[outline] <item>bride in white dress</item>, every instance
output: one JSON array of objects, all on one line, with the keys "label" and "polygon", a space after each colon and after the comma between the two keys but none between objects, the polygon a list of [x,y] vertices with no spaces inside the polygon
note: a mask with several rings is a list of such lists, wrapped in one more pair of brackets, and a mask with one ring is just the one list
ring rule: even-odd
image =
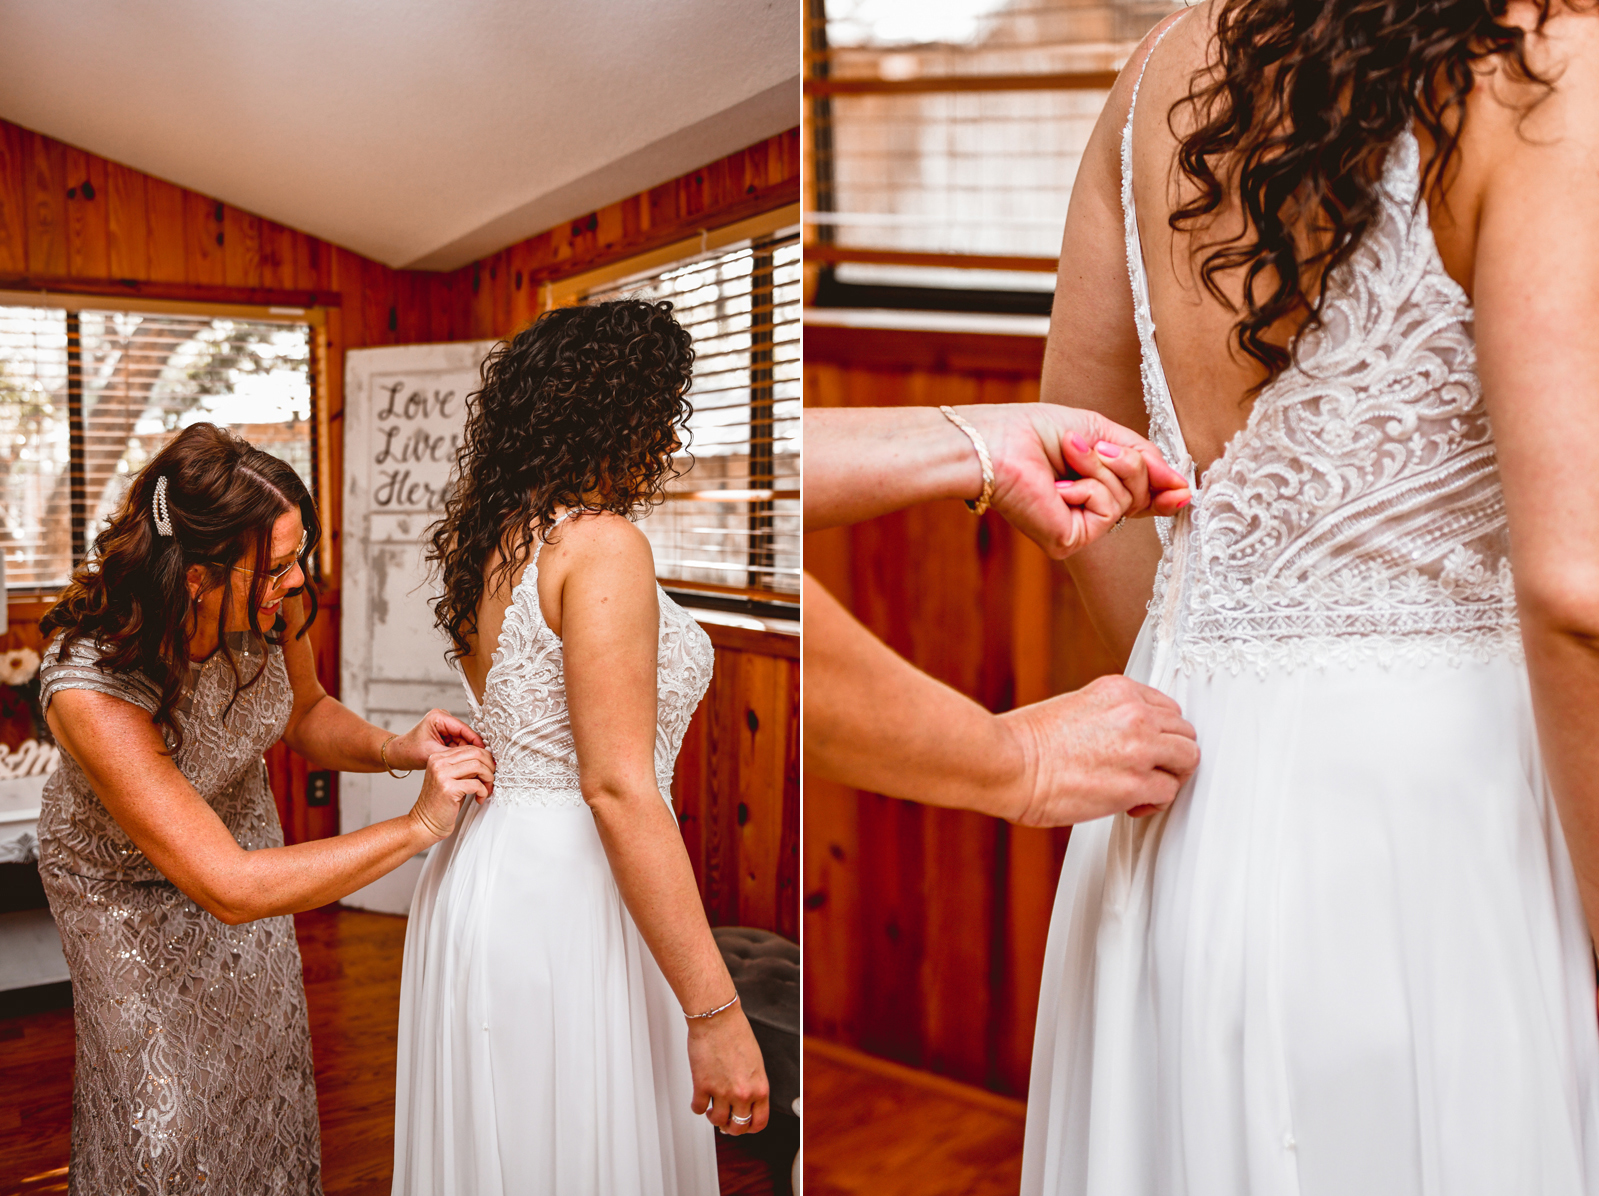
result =
[{"label": "bride in white dress", "polygon": [[[1175,697],[1199,734],[1200,768],[1167,814],[1091,822],[1073,831],[1052,922],[1030,1088],[1023,1193],[1360,1196],[1599,1193],[1599,1050],[1590,928],[1599,918],[1599,359],[1592,323],[1599,298],[1599,17],[1556,7],[1544,25],[1529,5],[1494,23],[1488,3],[1213,0],[1162,24],[1125,69],[1089,146],[1072,197],[1044,383],[1045,397],[1085,405],[1150,436],[1194,484],[1192,505],[1159,529],[1130,528],[1073,558],[1073,571],[1102,635],[1131,655],[1127,673]],[[1456,150],[1449,170],[1437,171],[1440,140]],[[1251,298],[1240,271],[1265,264]],[[1517,44],[1543,83],[1517,71]]]},{"label": "bride in white dress", "polygon": [[437,620],[453,640],[477,727],[497,760],[493,790],[429,856],[412,904],[405,951],[399,1033],[394,1186],[395,1196],[712,1196],[719,1190],[712,1125],[736,1134],[765,1128],[767,1085],[758,1048],[708,926],[667,794],[684,732],[710,681],[714,654],[703,630],[655,584],[649,543],[628,518],[657,498],[685,419],[693,348],[666,305],[625,301],[550,311],[485,362],[483,389],[471,399],[457,485],[432,542],[445,582]]}]

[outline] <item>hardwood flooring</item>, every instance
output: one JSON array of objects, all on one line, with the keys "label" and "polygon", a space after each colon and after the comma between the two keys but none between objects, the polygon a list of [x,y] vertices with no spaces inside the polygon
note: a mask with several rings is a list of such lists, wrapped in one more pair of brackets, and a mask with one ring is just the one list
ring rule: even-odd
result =
[{"label": "hardwood flooring", "polygon": [[804,1044],[804,1196],[1014,1196],[1019,1185],[1026,1103],[890,1062],[811,1037]]},{"label": "hardwood flooring", "polygon": [[[405,919],[330,907],[295,917],[303,957],[318,1088],[323,1150],[323,1182],[326,1196],[387,1196],[390,1189],[396,1032]],[[53,1009],[0,1020],[0,1196],[34,1196],[65,1192],[70,1141],[73,1034],[71,1009]],[[723,1196],[789,1196],[784,1126],[741,1142],[717,1135],[718,1159]]]}]

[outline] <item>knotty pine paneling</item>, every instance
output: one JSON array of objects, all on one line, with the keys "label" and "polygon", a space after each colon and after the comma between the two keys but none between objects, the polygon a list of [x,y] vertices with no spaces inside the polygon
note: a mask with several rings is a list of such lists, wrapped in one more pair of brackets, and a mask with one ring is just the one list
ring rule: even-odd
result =
[{"label": "knotty pine paneling", "polygon": [[[332,486],[324,498],[333,567],[323,586],[324,608],[311,634],[321,682],[337,695],[344,353],[354,347],[510,336],[538,314],[542,283],[625,258],[796,201],[800,184],[797,128],[449,272],[395,270],[334,244],[0,120],[0,286],[117,297],[133,294],[207,302],[324,307],[326,316],[329,434]],[[678,767],[679,788],[692,803],[684,834],[719,918],[798,934],[798,665],[780,637],[720,636],[717,680],[690,733],[698,765]],[[338,804],[314,809],[304,805],[305,763],[280,744],[268,756],[275,794],[290,842],[336,832]],[[18,602],[10,604],[11,629],[0,646],[38,646],[42,602]]]},{"label": "knotty pine paneling", "polygon": [[[805,787],[805,1013],[807,1033],[1012,1095],[1025,1095],[1045,940],[1068,832],[1027,829],[969,813],[939,810],[806,778]],[[806,567],[889,645],[926,671],[998,712],[1071,689],[1115,668],[1072,594],[1069,575],[993,512],[977,520],[958,502],[925,505],[851,527],[807,536]],[[1036,338],[923,334],[808,327],[804,386],[806,406],[928,406],[1037,401],[1042,341]]]},{"label": "knotty pine paneling", "polygon": [[568,222],[439,277],[449,282],[439,296],[451,309],[451,324],[464,339],[509,336],[538,314],[542,284],[610,264],[779,207],[798,202],[800,193],[800,130],[796,127],[682,176]]},{"label": "knotty pine paneling", "polygon": [[715,650],[715,669],[709,692],[691,721],[678,762],[673,788],[674,804],[711,925],[744,925],[772,931],[796,941],[799,936],[799,746],[798,729],[799,667],[797,639],[787,636],[744,632],[707,624]]}]

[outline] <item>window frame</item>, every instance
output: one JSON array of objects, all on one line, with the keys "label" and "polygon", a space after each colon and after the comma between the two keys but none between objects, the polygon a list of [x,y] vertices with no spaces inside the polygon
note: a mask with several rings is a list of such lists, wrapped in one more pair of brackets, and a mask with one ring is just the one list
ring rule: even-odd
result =
[{"label": "window frame", "polygon": [[829,42],[826,0],[808,0],[804,87],[807,163],[805,182],[814,200],[803,230],[807,309],[874,310],[982,315],[1049,317],[1055,289],[1020,289],[980,286],[967,287],[839,280],[837,267],[851,264],[937,268],[1055,275],[1059,256],[976,254],[837,245],[835,240],[834,97],[849,96],[1054,91],[1111,91],[1119,71],[1099,69],[933,75],[905,78],[833,77],[833,48]]},{"label": "window frame", "polygon": [[[81,366],[75,366],[78,316],[84,310],[159,315],[178,315],[307,325],[310,360],[307,369],[311,407],[312,499],[324,529],[316,562],[318,583],[333,577],[332,542],[334,529],[329,521],[332,488],[328,308],[321,306],[270,305],[164,299],[88,290],[40,290],[0,289],[0,307],[56,308],[67,312],[69,425],[74,446],[69,464],[72,505],[74,569],[81,563],[88,517],[83,477]],[[53,585],[5,585],[6,605],[52,603],[61,591]]]}]

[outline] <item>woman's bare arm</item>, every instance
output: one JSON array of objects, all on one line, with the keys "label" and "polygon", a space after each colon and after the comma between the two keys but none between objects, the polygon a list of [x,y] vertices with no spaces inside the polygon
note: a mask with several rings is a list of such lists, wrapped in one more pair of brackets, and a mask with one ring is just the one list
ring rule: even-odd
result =
[{"label": "woman's bare arm", "polygon": [[1195,735],[1170,698],[1121,676],[1101,678],[1084,689],[997,715],[913,666],[875,637],[807,574],[804,579],[805,697],[804,751],[806,770],[866,790],[934,805],[973,810],[1033,826],[1068,825],[1124,811],[1147,813],[1170,804],[1199,759]]},{"label": "woman's bare arm", "polygon": [[290,748],[317,767],[347,772],[378,772],[390,767],[397,769],[423,768],[433,753],[447,747],[463,745],[483,747],[483,740],[467,725],[443,710],[431,710],[410,731],[394,737],[385,752],[381,750],[391,734],[365,720],[327,693],[317,676],[309,641],[298,636],[305,616],[302,598],[291,597],[282,606],[290,630],[282,649],[295,700],[282,738]]},{"label": "woman's bare arm", "polygon": [[[977,430],[989,449],[994,473],[993,508],[1057,560],[1102,536],[1124,515],[1171,514],[1187,502],[1186,481],[1168,466],[1149,442],[1093,412],[1028,403],[965,406],[954,410]],[[935,407],[807,409],[804,520],[806,532],[853,523],[928,501],[979,497],[983,474],[969,437]]]},{"label": "woman's bare arm", "polygon": [[90,786],[132,841],[167,879],[199,905],[224,922],[236,924],[325,905],[373,881],[449,833],[461,799],[488,794],[493,765],[483,748],[461,747],[437,753],[429,760],[420,798],[411,812],[346,835],[286,847],[246,851],[178,769],[146,710],[121,699],[87,690],[67,689],[53,696],[46,717],[57,742],[83,770]]},{"label": "woman's bare arm", "polygon": [[[605,514],[569,519],[541,561],[540,590],[559,584],[558,626],[563,648],[566,692],[582,787],[622,897],[685,1013],[717,1009],[736,993],[710,929],[675,816],[660,791],[654,769],[659,618],[652,554],[643,533],[621,517]],[[767,1121],[767,1084],[759,1049],[741,1011],[736,1006],[716,1016],[687,1022],[695,1081],[695,1113],[713,1102],[712,1121],[726,1127],[729,1107],[754,1111],[754,1122],[730,1132],[757,1132]]]},{"label": "woman's bare arm", "polygon": [[1475,104],[1466,127],[1466,156],[1494,163],[1483,188],[1473,283],[1480,374],[1493,425],[1509,520],[1511,553],[1540,744],[1592,932],[1599,938],[1599,575],[1599,340],[1593,333],[1599,306],[1599,16],[1566,13],[1550,20],[1547,42],[1532,38],[1559,72],[1556,90],[1520,119],[1512,109],[1493,103]]},{"label": "woman's bare arm", "polygon": [[[1043,402],[1089,409],[1143,436],[1149,433],[1140,372],[1141,355],[1135,324],[1126,253],[1120,187],[1120,142],[1137,71],[1155,36],[1153,32],[1120,75],[1091,135],[1073,185],[1063,240],[1041,384]],[[1092,622],[1102,639],[1122,660],[1128,657],[1143,621],[1161,551],[1154,527],[1147,522],[1129,525],[1072,556],[1067,564]]]}]

